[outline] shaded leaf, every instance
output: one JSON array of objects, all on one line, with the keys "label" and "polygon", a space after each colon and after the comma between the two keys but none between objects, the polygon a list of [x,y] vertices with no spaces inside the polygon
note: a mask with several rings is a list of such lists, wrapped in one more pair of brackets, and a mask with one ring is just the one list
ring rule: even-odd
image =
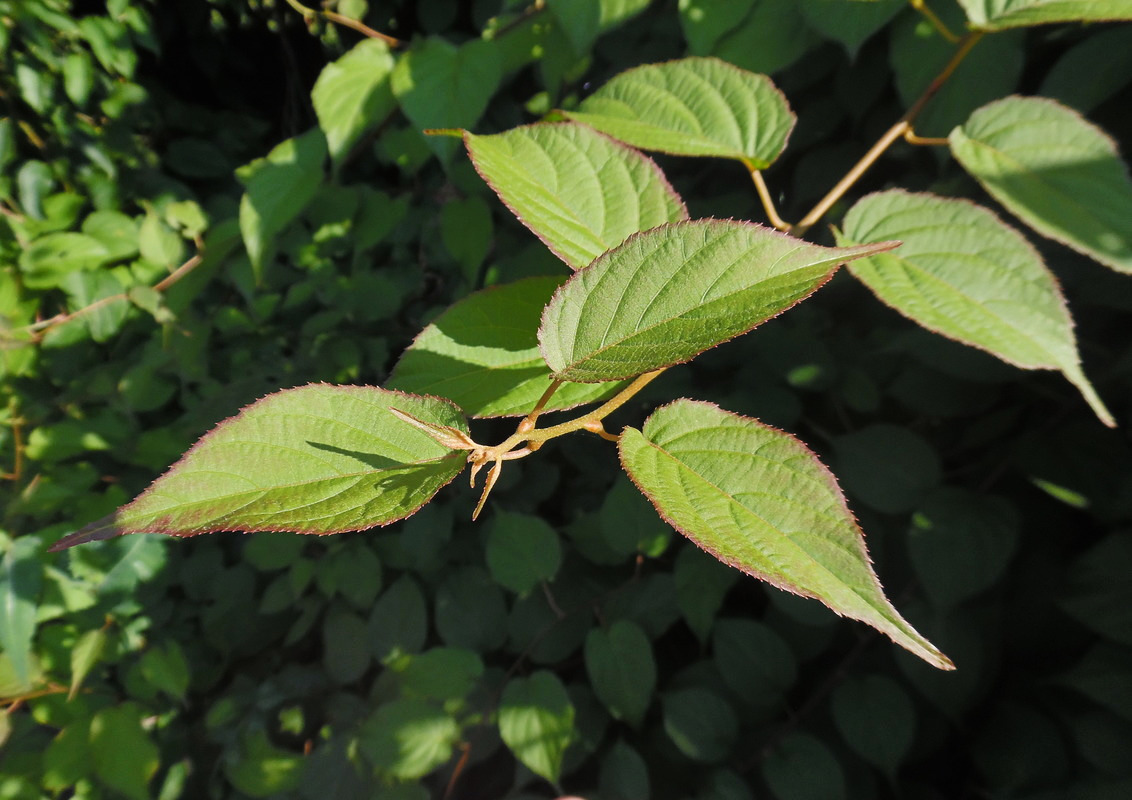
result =
[{"label": "shaded leaf", "polygon": [[1037,232],[1062,243],[1118,271],[1132,274],[1132,230],[1127,221],[1132,218],[1132,179],[1111,138],[1071,109],[1044,98],[1009,97],[978,109],[950,135],[951,151],[958,161],[993,197]]},{"label": "shaded leaf", "polygon": [[1087,22],[1132,20],[1132,7],[1124,0],[959,0],[974,28],[991,31],[1015,27],[1067,22]]},{"label": "shaded leaf", "polygon": [[888,677],[873,674],[845,681],[832,692],[830,707],[835,724],[850,748],[864,759],[881,769],[891,778],[895,778],[896,770],[913,746],[916,726],[916,713],[914,703],[900,684]]},{"label": "shaded leaf", "polygon": [[630,234],[688,218],[682,201],[654,162],[644,155],[588,127],[573,122],[523,126],[491,137],[465,133],[465,142],[476,169],[518,218],[564,261],[575,269],[586,266],[602,253],[622,243]]},{"label": "shaded leaf", "polygon": [[716,693],[702,687],[691,687],[667,693],[662,698],[664,731],[678,749],[691,760],[700,763],[713,763],[722,761],[730,754],[739,731],[739,721],[730,705]]},{"label": "shaded leaf", "polygon": [[[513,416],[528,414],[550,384],[550,371],[538,348],[538,322],[544,307],[561,283],[561,278],[539,277],[478,291],[454,304],[427,326],[405,351],[385,385],[389,388],[450,398],[472,417]],[[625,384],[617,383],[601,385],[565,384],[558,389],[546,406],[546,411],[561,410],[608,397]]]},{"label": "shaded leaf", "polygon": [[754,72],[772,74],[791,65],[812,48],[821,43],[822,39],[810,29],[797,0],[757,0],[749,5],[750,10],[736,29],[724,34],[710,53],[735,66]]},{"label": "shaded leaf", "polygon": [[131,702],[103,709],[92,717],[90,728],[90,749],[95,775],[107,786],[132,800],[145,800],[149,798],[148,783],[159,767],[159,753],[157,747],[151,742],[142,726],[142,710]]},{"label": "shaded leaf", "polygon": [[681,28],[691,53],[700,56],[709,56],[720,39],[741,25],[750,12],[756,0],[678,0]]},{"label": "shaded leaf", "polygon": [[392,656],[419,651],[423,647],[428,631],[428,616],[425,598],[417,584],[409,575],[403,575],[383,592],[374,606],[368,623],[367,640],[374,655],[383,662]]},{"label": "shaded leaf", "polygon": [[993,213],[965,201],[892,190],[863,197],[846,215],[839,243],[845,245],[897,239],[903,241],[899,250],[854,261],[847,268],[884,302],[930,330],[987,351],[1012,364],[1029,369],[1059,369],[1078,388],[1100,418],[1111,427],[1114,421],[1082,371],[1071,318],[1056,280],[1034,248],[1018,232],[1002,223]]},{"label": "shaded leaf", "polygon": [[241,413],[219,424],[139,497],[111,515],[59,541],[54,549],[131,533],[165,533],[183,537],[224,530],[273,531],[325,534],[365,529],[399,520],[415,512],[463,468],[465,453],[444,448],[425,433],[395,417],[389,409],[396,408],[424,420],[466,431],[466,424],[456,408],[446,401],[388,391],[374,387],[313,384],[272,394],[245,408]]},{"label": "shaded leaf", "polygon": [[906,4],[905,0],[873,0],[869,2],[847,2],[843,0],[802,0],[799,6],[809,26],[843,45],[851,58],[855,57],[862,43],[888,23]]},{"label": "shaded leaf", "polygon": [[779,800],[845,800],[849,797],[845,777],[836,757],[822,741],[808,734],[795,732],[785,735],[768,754],[761,764],[763,778],[770,788],[773,796]]},{"label": "shaded leaf", "polygon": [[575,710],[560,680],[550,671],[538,671],[527,677],[514,678],[508,682],[503,692],[498,711],[498,725],[501,738],[518,760],[534,773],[555,783],[559,779],[565,750],[573,739]]},{"label": "shaded leaf", "polygon": [[877,423],[837,437],[834,441],[837,474],[848,493],[876,510],[891,514],[905,513],[912,510],[941,480],[942,467],[935,449],[921,436],[907,428],[887,423]]},{"label": "shaded leaf", "polygon": [[627,620],[617,620],[606,629],[596,628],[591,630],[586,638],[584,652],[586,667],[594,692],[614,717],[625,721],[635,727],[639,727],[649,706],[656,683],[657,669],[650,641],[644,631],[636,624]]},{"label": "shaded leaf", "polygon": [[[417,128],[471,128],[479,119],[501,80],[500,55],[491,41],[473,40],[459,47],[439,38],[430,38],[416,45],[399,59],[391,77],[392,89],[405,114]],[[443,161],[447,161],[456,149],[455,142],[448,137],[430,137],[428,141],[430,147]]]},{"label": "shaded leaf", "polygon": [[716,58],[690,58],[638,67],[620,73],[582,102],[578,110],[565,114],[638,148],[689,156],[712,156],[742,160],[759,170],[771,165],[783,149],[796,119],[782,94],[767,77],[742,70]]},{"label": "shaded leaf", "polygon": [[1132,81],[1132,26],[1111,26],[1102,29],[1073,46],[1060,57],[1043,79],[1039,92],[1042,96],[1059,101],[1084,113],[1091,111]]},{"label": "shaded leaf", "polygon": [[667,521],[720,560],[790,592],[819,599],[836,612],[867,623],[936,667],[951,668],[951,662],[903,619],[885,597],[870,564],[863,537],[831,473],[812,452],[794,438],[753,419],[732,414],[707,403],[679,400],[656,411],[646,422],[643,432],[627,427],[618,442],[622,465]]},{"label": "shaded leaf", "polygon": [[32,672],[31,647],[36,628],[36,608],[43,580],[43,566],[40,560],[41,543],[37,538],[26,536],[4,542],[5,550],[0,566],[0,645],[19,683],[27,683]]},{"label": "shaded leaf", "polygon": [[1068,573],[1068,585],[1058,605],[1088,628],[1113,641],[1132,646],[1132,570],[1132,539],[1125,531],[1110,534],[1081,555],[1074,561]]},{"label": "shaded leaf", "polygon": [[759,711],[771,710],[784,699],[797,677],[797,665],[794,652],[778,633],[764,623],[743,619],[720,619],[714,627],[712,642],[713,661],[727,687],[744,701]]},{"label": "shaded leaf", "polygon": [[471,692],[484,670],[484,665],[479,655],[472,651],[460,648],[438,647],[393,664],[392,668],[400,673],[403,687],[408,693],[441,700],[457,700],[465,697]]},{"label": "shaded leaf", "polygon": [[340,165],[363,136],[372,131],[392,113],[396,106],[390,85],[390,76],[395,62],[386,43],[378,39],[368,38],[362,40],[343,56],[323,68],[312,90],[311,99],[322,130],[326,137],[329,153],[335,165]]},{"label": "shaded leaf", "polygon": [[485,549],[485,558],[492,575],[497,583],[519,594],[526,594],[541,581],[552,580],[562,561],[561,545],[554,529],[541,518],[533,515],[497,512],[489,529]]},{"label": "shaded leaf", "polygon": [[634,236],[575,275],[557,291],[544,312],[538,338],[542,352],[556,379],[589,383],[622,379],[690,360],[702,352],[750,330],[808,296],[830,278],[840,263],[897,246],[892,242],[853,248],[826,248],[805,242],[752,223],[714,220],[699,220],[669,224]]},{"label": "shaded leaf", "polygon": [[327,152],[326,138],[320,130],[314,129],[302,135],[279,143],[264,159],[258,159],[246,167],[245,193],[241,199],[239,214],[240,230],[254,269],[259,273],[274,254],[274,240],[306,207],[315,196],[323,180],[323,165]]},{"label": "shaded leaf", "polygon": [[90,670],[100,659],[105,648],[107,637],[104,629],[87,630],[78,640],[71,650],[70,663],[72,676],[68,696],[68,701],[72,700],[77,693]]}]

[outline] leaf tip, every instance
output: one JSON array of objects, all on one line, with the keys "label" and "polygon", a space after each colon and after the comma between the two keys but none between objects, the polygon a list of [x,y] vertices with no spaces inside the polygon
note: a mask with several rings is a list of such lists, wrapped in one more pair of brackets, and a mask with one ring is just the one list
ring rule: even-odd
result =
[{"label": "leaf tip", "polygon": [[61,539],[48,548],[48,552],[59,552],[81,544],[109,539],[129,533],[115,523],[117,511],[83,527]]}]

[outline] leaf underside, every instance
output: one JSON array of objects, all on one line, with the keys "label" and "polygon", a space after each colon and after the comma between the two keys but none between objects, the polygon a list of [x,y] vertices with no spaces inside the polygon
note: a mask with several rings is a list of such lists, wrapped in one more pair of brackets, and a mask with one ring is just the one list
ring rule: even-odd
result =
[{"label": "leaf underside", "polygon": [[1026,239],[991,212],[966,201],[893,190],[865,196],[847,213],[838,241],[841,245],[898,239],[904,243],[898,250],[852,261],[847,268],[889,306],[928,329],[990,353],[1007,362],[1026,369],[1057,369],[1078,388],[1103,422],[1111,427],[1115,423],[1082,371],[1071,318],[1056,279]]},{"label": "leaf underside", "polygon": [[574,269],[586,266],[600,254],[622,243],[630,234],[688,217],[684,204],[652,159],[582,124],[568,123],[526,125],[490,137],[465,133],[465,143],[475,168],[513,213],[558,256]]},{"label": "leaf underside", "polygon": [[837,613],[868,623],[932,665],[949,670],[954,664],[901,617],[884,595],[870,562],[862,535],[831,472],[799,441],[754,419],[724,411],[711,404],[683,399],[658,409],[644,424],[643,432],[627,427],[618,441],[622,465],[664,519],[718,559],[787,591],[818,599]]},{"label": "leaf underside", "polygon": [[632,237],[573,276],[546,306],[538,336],[544,358],[557,379],[588,383],[623,379],[683,362],[760,324],[804,299],[829,279],[840,263],[897,246],[893,241],[850,248],[824,248],[752,223],[715,220],[698,220],[668,224]]},{"label": "leaf underside", "polygon": [[1095,22],[1125,20],[1132,20],[1132,6],[1125,0],[959,0],[973,26],[978,29],[991,31],[1017,27],[1070,22]]},{"label": "leaf underside", "polygon": [[950,136],[951,151],[958,161],[993,197],[1033,230],[1068,246],[1119,272],[1132,273],[1132,179],[1111,138],[1071,109],[1044,98],[1009,97],[978,108],[963,125],[954,129]]},{"label": "leaf underside", "polygon": [[140,496],[107,517],[59,541],[52,550],[132,533],[162,533],[184,537],[219,531],[291,531],[308,534],[327,534],[371,528],[401,519],[416,511],[463,468],[466,454],[443,447],[425,433],[393,416],[392,407],[422,420],[466,432],[466,423],[458,409],[446,400],[404,394],[374,387],[313,384],[268,395],[216,426]]},{"label": "leaf underside", "polygon": [[783,95],[766,76],[748,72],[715,58],[691,57],[684,59],[634,68],[617,75],[581,103],[578,111],[565,112],[567,117],[587,124],[619,140],[642,149],[688,156],[710,156],[743,160],[757,170],[769,166],[782,152],[796,119]]}]

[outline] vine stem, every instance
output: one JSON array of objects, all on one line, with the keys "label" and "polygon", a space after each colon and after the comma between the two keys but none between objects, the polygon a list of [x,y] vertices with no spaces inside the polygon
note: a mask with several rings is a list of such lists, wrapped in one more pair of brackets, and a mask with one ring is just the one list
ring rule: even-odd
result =
[{"label": "vine stem", "polygon": [[287,4],[309,21],[321,16],[323,18],[338,25],[349,28],[367,37],[381,40],[391,47],[395,48],[404,46],[404,42],[394,37],[376,30],[359,21],[330,10],[317,10],[304,6],[296,0],[286,0]]},{"label": "vine stem", "polygon": [[744,165],[747,167],[767,217],[773,227],[780,231],[788,231],[791,227],[790,223],[784,221],[779,215],[764,179],[761,171],[757,169],[748,161],[743,161]]},{"label": "vine stem", "polygon": [[926,105],[947,81],[984,34],[980,31],[973,31],[965,35],[947,65],[931,82],[925,90],[896,124],[889,128],[861,159],[799,222],[788,230],[792,235],[801,236],[825,215],[895,141],[912,133],[912,124]]},{"label": "vine stem", "polygon": [[953,33],[946,25],[927,5],[925,0],[909,0],[910,5],[917,11],[926,18],[941,36],[949,42],[954,44],[960,42],[960,37]]}]

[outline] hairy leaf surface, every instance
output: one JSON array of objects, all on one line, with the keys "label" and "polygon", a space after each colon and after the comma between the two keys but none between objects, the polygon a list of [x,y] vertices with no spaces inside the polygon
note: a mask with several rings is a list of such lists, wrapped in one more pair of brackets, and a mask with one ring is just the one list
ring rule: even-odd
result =
[{"label": "hairy leaf surface", "polygon": [[[435,394],[451,399],[471,417],[515,416],[528,414],[550,384],[550,371],[538,350],[537,331],[541,312],[563,279],[551,277],[535,277],[477,292],[456,303],[425,328],[404,353],[386,384],[388,388],[422,394]],[[563,384],[545,407],[548,411],[565,409],[608,397],[624,384],[619,382],[607,385]]]},{"label": "hairy leaf surface", "polygon": [[1080,252],[1117,271],[1132,274],[1132,181],[1112,139],[1073,110],[1047,99],[1014,97],[984,105],[950,135],[951,151],[959,162],[992,196],[1033,229]]},{"label": "hairy leaf surface", "polygon": [[1127,20],[1132,19],[1132,5],[1125,0],[959,0],[973,26],[978,29],[993,31],[1007,28],[1066,22],[1085,22]]},{"label": "hairy leaf surface", "polygon": [[424,421],[467,431],[466,424],[458,409],[448,401],[388,391],[374,387],[313,384],[268,395],[217,426],[139,497],[109,516],[61,540],[53,549],[133,533],[164,533],[182,537],[217,531],[292,531],[314,535],[360,530],[396,521],[416,511],[461,470],[466,454],[443,447],[422,431],[392,415],[393,407]]},{"label": "hairy leaf surface", "polygon": [[807,448],[791,436],[750,418],[726,412],[711,404],[680,399],[656,411],[644,424],[643,432],[627,427],[618,441],[622,465],[665,520],[722,561],[787,591],[820,600],[834,611],[869,624],[936,667],[951,669],[953,664],[900,616],[884,595],[870,562],[862,535],[831,472]]},{"label": "hairy leaf surface", "polygon": [[527,125],[499,134],[481,137],[465,132],[465,142],[476,169],[518,218],[565,262],[575,269],[588,265],[600,254],[622,243],[630,234],[689,217],[683,203],[654,162],[642,154],[584,125],[569,123]]},{"label": "hairy leaf surface", "polygon": [[714,220],[702,220],[670,224],[636,235],[574,275],[548,303],[538,335],[542,352],[556,379],[589,383],[626,378],[686,361],[704,351],[749,330],[805,298],[829,279],[840,263],[895,247],[893,241],[850,248],[828,248],[810,244],[752,223]]},{"label": "hairy leaf surface", "polygon": [[715,58],[690,57],[684,59],[634,68],[620,73],[583,101],[578,110],[565,114],[636,147],[687,156],[711,156],[736,159],[750,163],[753,168],[762,169],[770,165],[782,151],[796,119],[784,96],[765,75],[753,74]]},{"label": "hairy leaf surface", "polygon": [[1105,425],[1115,424],[1082,371],[1071,318],[1056,279],[1023,236],[999,220],[992,212],[965,201],[893,190],[866,196],[846,214],[840,244],[852,244],[899,239],[904,243],[897,251],[879,254],[851,262],[849,270],[887,304],[928,329],[981,349],[1025,369],[1059,369],[1081,392]]}]

